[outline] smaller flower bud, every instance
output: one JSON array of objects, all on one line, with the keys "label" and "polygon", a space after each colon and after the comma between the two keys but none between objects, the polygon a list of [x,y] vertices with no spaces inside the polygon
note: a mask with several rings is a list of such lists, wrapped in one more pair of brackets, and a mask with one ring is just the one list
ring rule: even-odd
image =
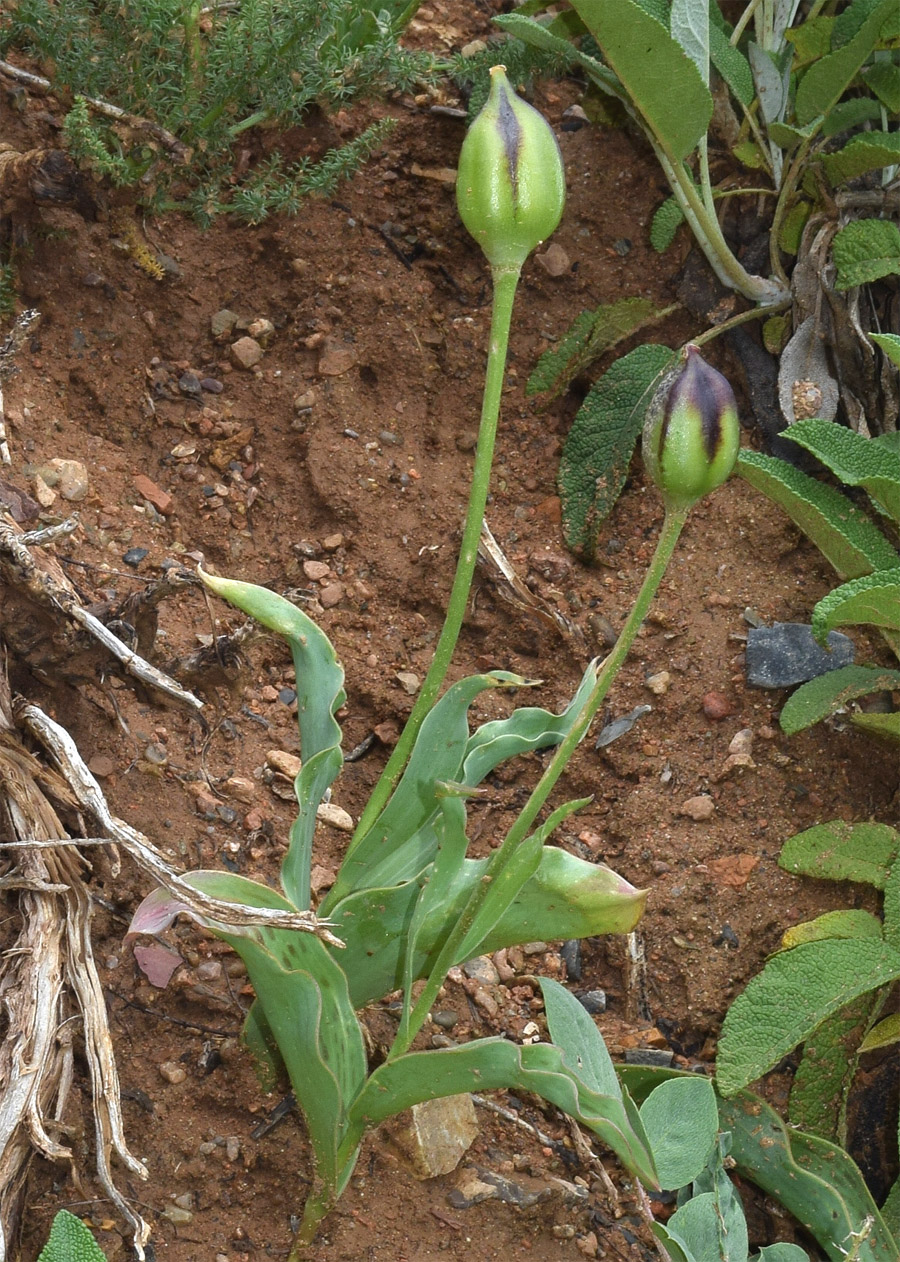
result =
[{"label": "smaller flower bud", "polygon": [[540,113],[515,94],[501,65],[491,68],[490,95],[465,137],[459,158],[456,191],[458,208],[464,225],[482,248],[491,266],[519,268],[532,250],[554,231],[561,217],[566,196],[562,158],[553,131]]},{"label": "smaller flower bud", "polygon": [[687,508],[726,480],[734,468],[740,444],[740,429],[735,396],[727,379],[703,359],[696,346],[688,345],[682,353],[677,364],[665,374],[649,406],[644,424],[642,447],[645,467],[663,496],[667,508]]}]

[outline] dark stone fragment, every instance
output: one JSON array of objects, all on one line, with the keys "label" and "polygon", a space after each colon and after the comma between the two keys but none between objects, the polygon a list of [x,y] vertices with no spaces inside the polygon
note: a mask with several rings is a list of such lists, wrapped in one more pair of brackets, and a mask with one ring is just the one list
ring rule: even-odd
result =
[{"label": "dark stone fragment", "polygon": [[737,949],[739,945],[738,937],[732,927],[726,922],[725,922],[716,938],[712,941],[714,946],[719,947],[724,945],[733,949]]},{"label": "dark stone fragment", "polygon": [[561,954],[566,966],[567,977],[570,981],[579,982],[582,977],[582,954],[581,941],[577,939],[571,939],[564,942],[561,949]]},{"label": "dark stone fragment", "polygon": [[124,563],[136,569],[149,553],[148,549],[141,547],[134,547],[125,552],[122,557]]},{"label": "dark stone fragment", "polygon": [[594,1015],[604,1012],[607,1005],[607,997],[605,992],[601,989],[596,989],[592,990],[575,992],[575,996],[589,1014]]},{"label": "dark stone fragment", "polygon": [[747,682],[753,686],[771,689],[789,687],[812,679],[839,668],[852,664],[856,647],[848,637],[838,632],[831,632],[828,637],[829,649],[823,648],[814,640],[810,626],[804,624],[775,622],[771,627],[749,628],[745,658]]},{"label": "dark stone fragment", "polygon": [[179,377],[178,384],[179,390],[186,396],[194,398],[199,398],[201,391],[201,384],[200,379],[193,373],[189,372],[185,372]]},{"label": "dark stone fragment", "polygon": [[297,694],[295,689],[288,687],[283,687],[278,694],[278,699],[283,705],[290,706],[297,700]]}]

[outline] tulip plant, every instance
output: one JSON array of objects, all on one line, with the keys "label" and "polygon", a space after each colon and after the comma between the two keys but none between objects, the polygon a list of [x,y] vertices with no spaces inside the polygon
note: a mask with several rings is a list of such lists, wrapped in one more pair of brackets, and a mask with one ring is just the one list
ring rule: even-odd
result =
[{"label": "tulip plant", "polygon": [[[466,713],[483,690],[524,688],[531,682],[502,670],[464,678],[440,694],[467,605],[486,502],[514,295],[520,270],[530,251],[555,229],[563,211],[564,185],[561,157],[547,121],[513,92],[502,67],[494,67],[489,99],[465,139],[459,163],[458,202],[462,220],[486,253],[494,281],[494,304],[481,426],[460,555],[443,631],[411,717],[356,827],[334,885],[317,909],[319,932],[303,933],[261,926],[238,931],[208,919],[203,922],[243,958],[257,997],[247,1020],[245,1040],[271,1070],[285,1069],[308,1128],[316,1174],[291,1258],[297,1258],[348,1182],[366,1130],[418,1102],[478,1089],[511,1088],[536,1092],[596,1133],[648,1187],[658,1186],[653,1156],[640,1115],[618,1079],[598,1030],[578,1001],[554,980],[541,982],[551,1042],[520,1046],[502,1036],[424,1052],[413,1047],[450,968],[477,955],[531,940],[629,932],[642,913],[645,895],[602,864],[589,863],[547,843],[552,831],[585,801],[566,801],[537,822],[552,790],[599,708],[645,616],[692,504],[728,477],[738,446],[738,420],[731,389],[692,349],[661,384],[649,416],[646,443],[648,466],[663,493],[667,513],[656,555],[618,643],[605,662],[591,661],[571,702],[561,714],[523,707],[470,733]],[[344,701],[344,673],[325,634],[301,611],[277,594],[253,585],[203,574],[207,587],[288,640],[296,667],[302,766],[295,783],[298,807],[281,873],[282,892],[227,871],[194,872],[185,879],[199,890],[262,908],[311,908],[310,870],[317,809],[342,768],[341,731],[335,716]],[[520,753],[554,746],[555,752],[525,805],[489,859],[467,859],[466,800],[501,762]],[[398,989],[403,997],[397,1034],[381,1065],[369,1072],[358,1009]],[[157,933],[187,908],[161,889],[146,898],[133,919],[131,933]]]}]

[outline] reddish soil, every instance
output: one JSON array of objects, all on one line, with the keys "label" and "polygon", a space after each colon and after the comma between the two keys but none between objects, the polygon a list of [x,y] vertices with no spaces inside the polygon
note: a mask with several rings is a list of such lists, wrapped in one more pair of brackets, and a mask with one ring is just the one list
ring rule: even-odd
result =
[{"label": "reddish soil", "polygon": [[[205,234],[180,217],[145,224],[147,240],[177,262],[177,276],[158,282],[138,269],[106,219],[88,225],[72,212],[49,211],[20,272],[22,298],[43,317],[5,394],[12,464],[2,475],[33,494],[35,471],[55,456],[83,461],[91,478],[78,532],[55,550],[88,601],[139,590],[167,562],[201,554],[215,571],[296,593],[331,637],[347,672],[344,749],[410,711],[397,672],[425,673],[451,581],[472,459],[489,315],[488,273],[457,219],[451,183],[430,176],[455,164],[462,126],[409,99],[391,106],[400,122],[382,153],[330,202],[310,203],[296,219],[245,227],[222,221]],[[781,843],[794,832],[828,818],[896,820],[897,756],[862,736],[827,723],[788,741],[777,728],[782,695],[747,688],[741,660],[747,606],[766,620],[803,620],[832,582],[828,568],[770,504],[736,478],[694,512],[651,616],[608,701],[612,718],[648,701],[654,710],[606,751],[585,741],[556,797],[593,796],[557,843],[605,861],[651,894],[643,923],[650,1019],[641,1018],[619,939],[587,940],[580,987],[605,989],[609,1007],[597,1020],[612,1049],[667,1039],[680,1057],[711,1063],[722,1014],[791,924],[847,903],[848,889],[793,878],[776,867]],[[454,671],[500,667],[545,680],[536,700],[554,710],[570,698],[605,620],[618,629],[639,586],[662,518],[659,500],[637,461],[625,494],[604,529],[596,566],[568,555],[561,537],[555,481],[560,448],[578,400],[574,394],[542,411],[522,390],[536,358],[580,310],[630,294],[669,304],[682,254],[654,255],[647,241],[647,222],[662,193],[661,177],[644,147],[621,131],[560,128],[577,84],[543,86],[534,100],[556,127],[565,158],[570,200],[556,239],[573,266],[558,278],[530,259],[518,297],[488,522],[521,577],[583,629],[586,649],[504,602],[485,578],[478,579]],[[128,1135],[151,1171],[148,1185],[127,1185],[154,1227],[155,1258],[176,1262],[285,1257],[310,1164],[294,1114],[257,1141],[250,1134],[279,1096],[263,1097],[236,1038],[250,998],[238,959],[189,925],[167,935],[185,961],[165,990],[150,987],[122,938],[131,912],[148,888],[132,871],[113,881],[98,861],[96,936],[124,1091]],[[269,749],[298,750],[287,650],[270,638],[253,645],[238,679],[192,681],[205,698],[209,740],[192,718],[118,678],[43,682],[15,660],[14,686],[60,716],[98,772],[113,808],[186,868],[224,863],[263,879],[275,875],[292,812],[259,777]],[[625,1183],[622,1218],[590,1171],[483,1110],[480,1137],[468,1158],[489,1169],[583,1177],[590,1197],[576,1208],[554,1197],[527,1211],[494,1201],[460,1211],[446,1201],[458,1175],[417,1184],[382,1134],[370,1137],[349,1189],[309,1254],[312,1259],[581,1258],[597,1236],[602,1257],[650,1256]],[[64,1170],[36,1162],[21,1257],[33,1259],[59,1206],[90,1215],[110,1259],[129,1256],[121,1224]],[[154,660],[163,666],[211,631],[209,608],[195,589],[163,604]],[[222,307],[275,328],[256,370],[234,370],[209,321]],[[455,1040],[510,1029],[535,1015],[526,992],[508,993],[494,1021],[449,982],[444,1006],[458,1010]],[[514,765],[489,813],[473,809],[473,853],[484,848],[539,767],[535,756]],[[334,798],[356,818],[387,754],[382,744],[345,769]],[[54,101],[34,97],[8,137],[21,148],[43,143]],[[751,728],[754,766],[720,780],[731,738]],[[523,1115],[559,1140],[569,1134],[557,1115],[528,1099]],[[224,385],[196,401],[180,394],[176,382],[186,370]],[[316,862],[336,866],[345,835],[322,828]],[[684,314],[658,329],[657,340],[678,346],[696,328]],[[134,485],[141,473],[172,497],[158,514]],[[701,791],[713,797],[713,817],[696,823],[680,807]],[[251,802],[236,800],[221,786],[231,774],[252,780]],[[503,713],[507,703],[487,693],[472,709],[476,721]],[[221,808],[209,818],[190,786],[206,779]],[[552,947],[523,965],[527,973],[562,969]],[[725,695],[724,718],[708,719],[702,701],[711,691]],[[220,631],[241,620],[215,601],[211,612]],[[193,1217],[178,1225],[164,1215],[177,1196]],[[645,680],[666,670],[669,690],[653,696]],[[183,1066],[184,1082],[165,1082],[159,1065]],[[42,516],[58,521],[72,506],[58,499]],[[355,131],[374,112],[369,107],[342,120]],[[137,569],[122,561],[133,548],[148,549]],[[372,1015],[376,1038],[388,1015]]]}]

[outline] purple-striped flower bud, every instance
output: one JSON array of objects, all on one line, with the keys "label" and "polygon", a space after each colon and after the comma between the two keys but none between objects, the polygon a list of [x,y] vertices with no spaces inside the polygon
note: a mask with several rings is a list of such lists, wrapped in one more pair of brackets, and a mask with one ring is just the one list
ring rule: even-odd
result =
[{"label": "purple-striped flower bud", "polygon": [[726,480],[734,468],[740,444],[740,428],[735,396],[727,379],[703,359],[696,346],[688,345],[682,352],[678,363],[665,374],[648,408],[643,430],[643,459],[648,472],[663,496],[667,508],[687,508]]},{"label": "purple-striped flower bud", "polygon": [[463,223],[482,248],[491,266],[518,269],[532,250],[554,231],[561,217],[566,196],[562,158],[553,131],[540,113],[514,93],[502,65],[492,67],[490,91],[487,101],[469,129],[461,148],[456,186],[458,207]]}]

